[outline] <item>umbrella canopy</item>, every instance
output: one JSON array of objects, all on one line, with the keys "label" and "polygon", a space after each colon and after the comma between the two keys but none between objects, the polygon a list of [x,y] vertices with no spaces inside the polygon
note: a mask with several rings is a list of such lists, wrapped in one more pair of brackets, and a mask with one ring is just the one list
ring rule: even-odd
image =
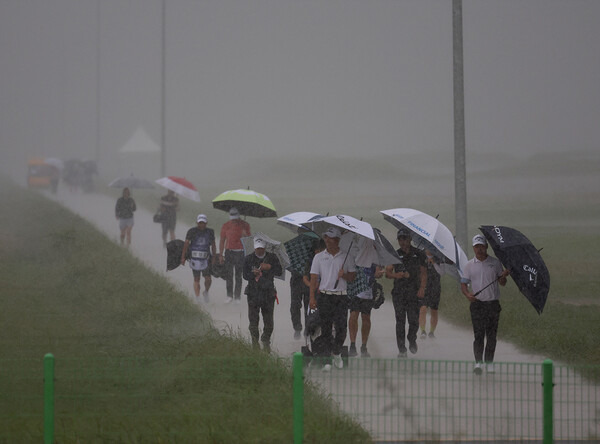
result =
[{"label": "umbrella canopy", "polygon": [[186,179],[181,177],[172,176],[168,176],[156,180],[156,184],[157,183],[166,188],[173,191],[178,194],[191,200],[198,202],[200,202],[200,197],[198,192],[195,186],[191,182]]},{"label": "umbrella canopy", "polygon": [[533,306],[540,315],[545,305],[549,291],[550,283],[549,272],[538,250],[527,237],[516,229],[503,226],[480,226],[480,230],[488,241],[496,256],[500,260],[504,267],[510,270],[510,275],[521,292]]},{"label": "umbrella canopy", "polygon": [[151,189],[155,187],[152,182],[147,180],[134,177],[132,173],[130,176],[126,177],[118,178],[114,180],[107,185],[110,187],[119,188],[142,189]]},{"label": "umbrella canopy", "polygon": [[378,228],[373,228],[375,240],[371,240],[363,237],[359,238],[356,244],[356,248],[354,252],[356,265],[363,267],[369,267],[373,264],[381,265],[383,266],[401,263],[402,261],[393,245],[391,243],[381,232]]},{"label": "umbrella canopy", "polygon": [[245,256],[254,253],[254,239],[257,238],[264,240],[266,244],[265,250],[276,255],[279,260],[282,267],[282,274],[274,277],[285,281],[285,269],[290,266],[290,261],[284,247],[281,242],[272,239],[265,234],[258,232],[251,236],[243,237],[240,239],[243,245]]},{"label": "umbrella canopy", "polygon": [[332,226],[339,228],[343,231],[347,231],[372,240],[375,240],[375,235],[372,226],[368,223],[347,215],[334,215],[315,219],[304,224],[303,225],[320,236]]},{"label": "umbrella canopy", "polygon": [[241,215],[260,218],[271,217],[277,217],[276,209],[270,199],[265,195],[249,189],[239,189],[235,190],[228,190],[218,195],[212,202],[214,208],[227,211],[234,207],[238,210]]},{"label": "umbrella canopy", "polygon": [[315,238],[309,231],[308,233],[299,235],[290,240],[284,242],[284,247],[290,262],[288,269],[299,274],[304,275],[306,271],[307,264],[312,260],[314,254],[313,245]]},{"label": "umbrella canopy", "polygon": [[167,250],[167,271],[170,271],[178,267],[181,263],[181,257],[183,250],[184,245],[184,241],[178,239],[174,239],[176,240],[169,241],[166,246]]},{"label": "umbrella canopy", "polygon": [[304,232],[308,229],[302,224],[305,224],[312,220],[324,217],[323,215],[317,213],[309,212],[293,212],[295,213],[290,213],[277,219],[277,223],[287,228],[296,233]]},{"label": "umbrella canopy", "polygon": [[380,211],[385,220],[391,223],[397,228],[407,228],[413,233],[412,239],[417,248],[422,249],[427,249],[440,258],[445,257],[454,263],[458,270],[468,261],[468,258],[456,241],[451,231],[436,218],[417,210],[408,208],[397,208]]}]

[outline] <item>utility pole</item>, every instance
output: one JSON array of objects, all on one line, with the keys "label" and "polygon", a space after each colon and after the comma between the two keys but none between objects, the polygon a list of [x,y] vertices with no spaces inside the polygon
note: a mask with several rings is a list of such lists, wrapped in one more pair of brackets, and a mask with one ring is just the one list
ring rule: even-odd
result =
[{"label": "utility pole", "polygon": [[468,237],[466,183],[465,129],[464,104],[463,48],[462,15],[462,0],[452,0],[453,28],[453,82],[454,104],[454,146],[455,168],[455,202],[456,236],[458,243],[464,248],[468,247],[467,239]]},{"label": "utility pole", "polygon": [[166,0],[162,0],[161,23],[162,32],[161,39],[161,150],[160,171],[161,177],[166,177]]}]

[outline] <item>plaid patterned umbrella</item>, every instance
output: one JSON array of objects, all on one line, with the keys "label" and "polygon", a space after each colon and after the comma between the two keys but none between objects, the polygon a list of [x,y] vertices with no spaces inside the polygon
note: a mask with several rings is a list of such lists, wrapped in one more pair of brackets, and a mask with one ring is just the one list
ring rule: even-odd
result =
[{"label": "plaid patterned umbrella", "polygon": [[302,275],[306,272],[306,266],[312,259],[314,253],[312,245],[315,238],[312,236],[303,234],[283,243],[290,263],[288,269]]},{"label": "plaid patterned umbrella", "polygon": [[370,288],[368,280],[363,267],[357,267],[355,280],[347,283],[347,292],[348,296],[355,296]]}]

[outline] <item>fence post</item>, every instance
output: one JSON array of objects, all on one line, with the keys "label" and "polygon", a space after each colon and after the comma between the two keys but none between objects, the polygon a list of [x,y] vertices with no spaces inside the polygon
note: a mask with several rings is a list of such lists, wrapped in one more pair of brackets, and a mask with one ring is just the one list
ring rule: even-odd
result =
[{"label": "fence post", "polygon": [[44,444],[53,444],[54,428],[54,357],[51,353],[47,353],[44,357]]},{"label": "fence post", "polygon": [[554,385],[553,380],[553,361],[547,358],[543,363],[543,442],[545,444],[553,444],[553,389]]},{"label": "fence post", "polygon": [[293,409],[294,423],[293,428],[294,440],[294,444],[301,444],[303,440],[304,402],[304,396],[303,354],[297,351],[293,356]]}]

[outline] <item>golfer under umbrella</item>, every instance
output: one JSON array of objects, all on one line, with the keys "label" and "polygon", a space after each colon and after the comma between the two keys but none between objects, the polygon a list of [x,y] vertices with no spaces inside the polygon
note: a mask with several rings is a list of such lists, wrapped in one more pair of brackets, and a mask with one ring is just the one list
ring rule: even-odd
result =
[{"label": "golfer under umbrella", "polygon": [[238,189],[225,191],[212,200],[213,208],[228,212],[235,207],[241,215],[260,218],[277,217],[276,209],[270,199],[265,195],[249,189]]},{"label": "golfer under umbrella", "polygon": [[265,244],[265,251],[275,254],[279,260],[282,268],[281,274],[274,276],[279,279],[285,280],[285,269],[290,266],[290,260],[282,243],[271,238],[265,234],[257,231],[254,235],[241,238],[244,250],[246,256],[254,252],[254,242],[257,238],[263,240]]},{"label": "golfer under umbrella", "polygon": [[156,180],[156,184],[157,183],[166,188],[173,191],[178,194],[191,200],[196,202],[200,202],[200,196],[195,186],[188,180],[186,178],[174,176],[168,176]]},{"label": "golfer under umbrella", "polygon": [[413,244],[418,248],[422,250],[429,250],[440,259],[447,258],[455,265],[458,272],[468,260],[466,255],[455,239],[451,231],[442,223],[438,219],[420,211],[409,208],[397,208],[379,211],[383,214],[385,220],[391,223],[397,228],[406,228],[411,231]]}]

